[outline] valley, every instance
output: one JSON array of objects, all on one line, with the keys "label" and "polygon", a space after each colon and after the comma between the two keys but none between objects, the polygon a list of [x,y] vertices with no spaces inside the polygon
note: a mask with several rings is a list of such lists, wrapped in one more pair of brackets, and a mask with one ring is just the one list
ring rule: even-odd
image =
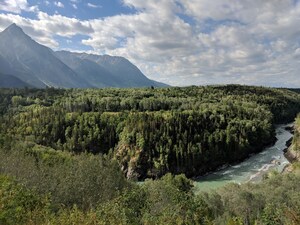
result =
[{"label": "valley", "polygon": [[212,0],[111,0],[107,1],[57,0],[2,0],[0,4],[0,225],[300,225],[300,45],[299,36],[300,0],[258,1]]},{"label": "valley", "polygon": [[[211,224],[224,224],[220,221],[236,224],[251,224],[277,220],[273,215],[280,215],[280,223],[294,224],[299,218],[298,210],[299,178],[297,163],[292,165],[294,171],[289,174],[279,174],[264,169],[276,166],[280,171],[287,162],[283,156],[282,148],[291,135],[284,127],[275,124],[292,122],[300,110],[300,97],[297,91],[282,89],[235,85],[175,88],[107,89],[0,89],[0,120],[0,193],[4,198],[0,197],[0,222],[6,224],[29,224],[29,221],[36,221],[40,224],[162,224],[166,219],[170,223]],[[212,173],[194,183],[190,178],[207,174]],[[232,167],[215,172],[219,167],[233,163]],[[277,193],[276,197],[268,192],[271,187]],[[289,206],[280,209],[279,205],[285,205],[289,201]],[[139,180],[144,180],[142,185],[135,183]],[[7,193],[16,193],[11,195],[7,199]],[[252,183],[257,179],[262,181]],[[287,216],[293,212],[293,217]],[[269,148],[265,147],[276,144]]]},{"label": "valley", "polygon": [[[40,89],[0,89],[0,196],[0,222],[4,224],[28,224],[32,221],[44,224],[162,224],[166,221],[170,223],[191,224],[223,224],[224,220],[229,224],[266,224],[266,221],[279,221],[279,224],[292,224],[298,222],[299,167],[297,163],[292,164],[292,171],[288,174],[279,174],[265,169],[278,167],[279,173],[287,162],[282,151],[291,135],[282,124],[292,122],[300,110],[300,94],[292,89],[269,88],[252,86],[232,85],[217,86],[122,89],[117,88],[95,89],[56,89],[52,88]],[[211,174],[195,182],[189,179],[207,174]],[[293,143],[297,152],[297,140],[299,136],[296,132]],[[230,164],[234,166],[215,172],[219,168]],[[276,192],[275,196],[269,192],[270,188]],[[141,186],[135,181],[144,181]],[[280,218],[274,217],[274,211]]]}]

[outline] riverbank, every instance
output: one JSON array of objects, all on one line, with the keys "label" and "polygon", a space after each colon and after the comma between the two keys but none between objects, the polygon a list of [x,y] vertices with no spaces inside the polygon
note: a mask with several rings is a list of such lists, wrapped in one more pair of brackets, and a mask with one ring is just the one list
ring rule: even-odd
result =
[{"label": "riverbank", "polygon": [[300,161],[300,152],[293,149],[294,147],[295,146],[290,146],[284,155],[290,163],[291,163],[295,162]]},{"label": "riverbank", "polygon": [[292,130],[290,131],[294,133],[294,134],[293,138],[287,142],[288,146],[284,154],[285,158],[290,162],[284,169],[282,173],[288,173],[293,172],[294,168],[294,166],[293,166],[296,162],[300,162],[300,158],[299,145],[300,140],[299,136],[300,132],[299,119],[297,119],[295,125],[294,125]]},{"label": "riverbank", "polygon": [[206,191],[216,189],[225,185],[231,182],[242,184],[248,182],[259,182],[263,179],[264,175],[273,170],[280,172],[290,163],[284,156],[283,150],[287,148],[286,144],[288,140],[292,139],[292,135],[290,131],[285,128],[289,126],[290,128],[291,124],[285,124],[276,126],[276,136],[277,140],[275,144],[252,156],[240,163],[228,167],[199,178],[194,184],[196,188],[196,193],[202,191]]},{"label": "riverbank", "polygon": [[299,164],[300,160],[300,156],[299,151],[296,151],[293,149],[294,147],[292,144],[288,149],[284,155],[286,157],[289,162],[290,163],[286,165],[283,170],[282,173],[289,173],[294,172],[296,163],[297,164]]},{"label": "riverbank", "polygon": [[[288,142],[289,145],[287,149],[284,154],[284,157],[291,163],[287,165],[286,166],[283,170],[282,173],[289,173],[293,171],[293,163],[300,162],[300,154],[297,143],[298,142],[300,141],[295,139],[299,139],[299,137],[298,135],[294,135],[293,139]],[[294,134],[299,134],[299,127],[295,125],[294,128]]]}]

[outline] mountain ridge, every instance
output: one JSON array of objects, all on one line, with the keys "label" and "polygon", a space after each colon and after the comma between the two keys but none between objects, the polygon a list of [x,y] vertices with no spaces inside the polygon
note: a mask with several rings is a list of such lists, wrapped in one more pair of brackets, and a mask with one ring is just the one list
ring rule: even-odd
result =
[{"label": "mountain ridge", "polygon": [[[74,64],[70,63],[70,58],[77,58],[77,64],[79,59],[83,62],[87,63],[87,61],[102,70],[106,75],[110,76],[111,81],[115,81],[108,86],[115,87],[123,87],[121,86],[135,87],[156,86],[161,87],[168,86],[168,85],[155,81],[151,80],[144,75],[138,68],[138,67],[133,64],[127,59],[121,56],[99,55],[93,54],[72,52],[66,51],[55,51],[56,55],[65,63],[76,71],[81,68],[74,68]],[[127,76],[122,76],[124,72]],[[147,85],[145,85],[145,81],[147,81]]]},{"label": "mountain ridge", "polygon": [[[27,83],[35,87],[42,88],[47,86],[54,87],[63,87],[67,88],[76,87],[88,87],[88,84],[83,80],[79,80],[78,75],[62,62],[54,55],[53,50],[36,42],[29,36],[25,34],[21,28],[13,24],[3,31],[0,36],[0,53],[5,60],[9,63],[10,73]],[[8,74],[7,71],[0,71],[0,72]]]},{"label": "mountain ridge", "polygon": [[99,55],[83,53],[77,53],[66,51],[53,51],[52,49],[38,43],[25,33],[20,27],[13,23],[3,31],[0,34],[0,73],[6,74],[10,74],[31,86],[39,88],[51,87],[62,88],[92,88],[115,87],[146,87],[153,86],[158,87],[169,86],[164,84],[148,79],[138,68],[127,59],[119,56]]}]

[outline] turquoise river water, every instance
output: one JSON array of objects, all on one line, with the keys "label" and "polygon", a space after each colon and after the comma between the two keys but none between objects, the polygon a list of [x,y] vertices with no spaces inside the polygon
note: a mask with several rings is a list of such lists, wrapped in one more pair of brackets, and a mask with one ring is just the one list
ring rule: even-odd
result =
[{"label": "turquoise river water", "polygon": [[262,179],[263,175],[272,170],[276,170],[281,173],[285,166],[289,163],[287,159],[283,156],[283,151],[286,147],[286,143],[293,135],[288,131],[285,128],[293,124],[288,124],[286,125],[278,125],[276,128],[276,135],[277,139],[276,143],[272,146],[265,149],[261,152],[250,157],[244,161],[238,164],[226,167],[225,169],[222,169],[199,178],[194,182],[195,188],[195,192],[212,190],[221,187],[230,182],[240,183],[239,184],[247,182],[258,182]]}]

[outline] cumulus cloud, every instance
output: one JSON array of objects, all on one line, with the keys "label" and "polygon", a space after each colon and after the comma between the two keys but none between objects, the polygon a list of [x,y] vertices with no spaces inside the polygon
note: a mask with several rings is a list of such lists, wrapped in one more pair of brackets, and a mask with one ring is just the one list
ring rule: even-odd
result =
[{"label": "cumulus cloud", "polygon": [[[37,12],[37,19],[27,19],[17,15],[9,14],[0,14],[0,29],[12,22],[19,24],[31,35],[41,43],[58,48],[58,44],[54,40],[54,36],[58,35],[69,38],[80,33],[87,36],[81,43],[93,47],[94,52],[125,56],[136,64],[145,74],[151,78],[174,85],[180,85],[223,83],[232,83],[253,84],[273,86],[300,86],[300,81],[298,73],[300,66],[300,43],[298,39],[300,32],[298,27],[300,23],[300,5],[298,0],[213,0],[161,0],[158,5],[156,0],[123,0],[123,5],[135,9],[135,13],[118,15],[103,18],[82,21],[78,19],[70,18],[60,15],[49,15],[43,12]],[[79,0],[69,0],[73,4],[77,4]]]},{"label": "cumulus cloud", "polygon": [[51,16],[46,13],[42,12],[37,12],[37,19],[27,19],[22,17],[18,15],[10,14],[0,14],[0,29],[3,30],[12,23],[15,23],[23,28],[23,30],[35,40],[42,44],[55,49],[59,47],[57,41],[55,41],[54,36],[57,35],[68,38],[78,34],[86,34],[93,33],[93,29],[88,21],[81,21],[74,18],[70,18],[55,14]]},{"label": "cumulus cloud", "polygon": [[[239,1],[235,0],[196,0],[162,1],[162,4],[155,4],[155,1],[125,0],[124,3],[139,10],[137,15],[139,19],[147,17],[147,22],[143,27],[148,27],[151,34],[143,33],[137,24],[134,24],[134,37],[127,38],[127,44],[110,51],[115,54],[121,54],[134,59],[146,73],[150,74],[155,78],[163,77],[174,85],[220,83],[228,83],[271,84],[277,86],[291,85],[300,86],[300,81],[289,81],[288,77],[296,76],[293,71],[297,71],[299,63],[292,58],[298,54],[294,51],[299,45],[297,38],[299,31],[298,27],[300,16],[300,10],[298,1],[286,0],[268,0],[264,1],[254,0]],[[162,29],[154,29],[161,22],[166,26]],[[180,14],[190,17],[190,21],[183,20]],[[151,15],[158,15],[159,21],[151,19]],[[176,24],[177,29],[173,29],[168,23]],[[133,18],[128,23],[132,25]],[[153,63],[151,67],[149,61]],[[115,20],[118,18],[110,18]]]},{"label": "cumulus cloud", "polygon": [[0,30],[4,30],[7,27],[13,23],[16,23],[17,25],[22,27],[25,32],[25,33],[29,34],[32,38],[41,44],[43,44],[49,47],[56,48],[60,45],[54,40],[52,35],[45,31],[40,29],[38,22],[39,21],[34,21],[29,19],[25,19],[22,17],[18,15],[12,14],[0,14]]},{"label": "cumulus cloud", "polygon": [[46,32],[50,32],[48,33],[53,34],[59,35],[63,37],[71,37],[77,34],[88,34],[93,32],[93,29],[88,21],[80,21],[79,19],[73,18],[69,18],[64,16],[58,15],[47,15],[49,14],[43,12],[39,12],[38,15],[38,21],[34,20],[33,21],[34,24],[36,24],[42,29]]},{"label": "cumulus cloud", "polygon": [[21,13],[23,11],[29,11],[33,12],[38,10],[38,7],[36,6],[29,6],[27,0],[3,0],[5,1],[1,1],[0,7],[0,11],[1,10],[14,13]]}]

